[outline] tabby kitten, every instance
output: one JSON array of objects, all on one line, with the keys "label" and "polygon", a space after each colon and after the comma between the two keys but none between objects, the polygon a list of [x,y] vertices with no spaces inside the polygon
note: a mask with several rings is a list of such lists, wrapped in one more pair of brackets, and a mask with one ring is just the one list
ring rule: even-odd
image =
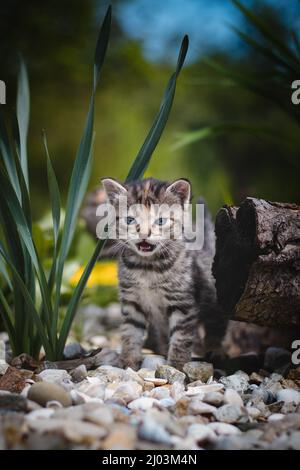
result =
[{"label": "tabby kitten", "polygon": [[[109,203],[116,209],[118,224],[129,229],[127,239],[118,239],[115,246],[118,252],[119,264],[119,292],[123,317],[122,333],[122,360],[124,366],[138,369],[141,362],[141,352],[147,332],[156,344],[156,352],[167,356],[169,364],[181,369],[184,364],[189,361],[193,350],[199,354],[216,349],[220,346],[225,330],[226,321],[217,303],[215,289],[211,271],[211,265],[214,252],[214,236],[212,224],[206,217],[205,238],[204,246],[200,251],[188,250],[184,239],[166,238],[164,232],[168,230],[172,234],[181,219],[184,204],[189,203],[191,198],[191,185],[186,179],[179,179],[172,183],[164,182],[151,178],[122,185],[109,177],[102,180]],[[175,204],[181,209],[171,216],[164,212],[164,206]],[[120,201],[123,197],[127,197],[127,206],[125,211],[121,208]]]}]

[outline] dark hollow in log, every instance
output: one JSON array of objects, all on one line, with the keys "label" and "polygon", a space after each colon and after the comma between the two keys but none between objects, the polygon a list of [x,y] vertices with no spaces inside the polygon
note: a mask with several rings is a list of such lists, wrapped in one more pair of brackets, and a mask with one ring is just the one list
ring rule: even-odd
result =
[{"label": "dark hollow in log", "polygon": [[297,326],[296,331],[300,332],[300,206],[295,204],[279,203],[252,198],[247,198],[239,207],[225,206],[218,212],[216,220],[216,253],[213,268],[219,302],[225,311],[235,320],[244,321],[266,326]]}]

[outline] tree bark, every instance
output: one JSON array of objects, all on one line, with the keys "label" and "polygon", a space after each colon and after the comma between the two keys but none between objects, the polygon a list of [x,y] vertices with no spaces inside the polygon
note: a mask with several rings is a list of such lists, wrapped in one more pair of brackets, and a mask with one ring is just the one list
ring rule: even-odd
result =
[{"label": "tree bark", "polygon": [[213,268],[219,301],[223,308],[233,319],[268,326],[295,326],[300,327],[300,206],[295,204],[269,202],[261,199],[247,198],[240,207],[230,206],[224,206],[217,215],[216,222],[216,252]]}]

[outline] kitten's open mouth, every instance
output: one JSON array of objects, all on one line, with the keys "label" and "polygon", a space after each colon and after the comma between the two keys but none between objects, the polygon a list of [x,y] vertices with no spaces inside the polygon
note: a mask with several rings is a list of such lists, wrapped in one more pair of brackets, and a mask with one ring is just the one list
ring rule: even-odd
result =
[{"label": "kitten's open mouth", "polygon": [[137,244],[137,246],[138,250],[142,252],[152,252],[154,249],[155,247],[156,246],[145,241],[143,241]]}]

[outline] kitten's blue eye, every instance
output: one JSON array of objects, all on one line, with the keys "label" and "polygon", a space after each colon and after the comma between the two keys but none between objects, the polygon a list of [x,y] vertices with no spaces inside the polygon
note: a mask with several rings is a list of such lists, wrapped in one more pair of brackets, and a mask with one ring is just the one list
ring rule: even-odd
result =
[{"label": "kitten's blue eye", "polygon": [[133,217],[129,216],[125,218],[127,225],[132,225],[136,224],[136,219]]},{"label": "kitten's blue eye", "polygon": [[159,225],[160,226],[165,225],[167,221],[167,218],[163,218],[161,217],[155,220],[155,224]]}]

